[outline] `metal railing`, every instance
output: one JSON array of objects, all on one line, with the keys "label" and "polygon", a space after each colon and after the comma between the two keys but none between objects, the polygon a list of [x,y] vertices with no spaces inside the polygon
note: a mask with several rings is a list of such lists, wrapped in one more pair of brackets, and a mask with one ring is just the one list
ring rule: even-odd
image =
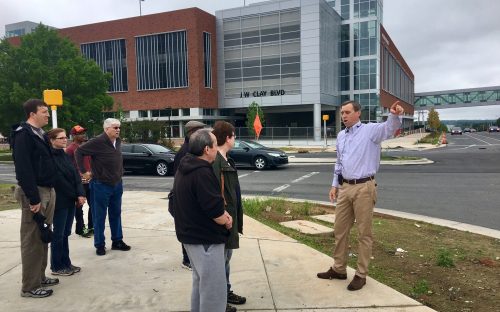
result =
[{"label": "metal railing", "polygon": [[[314,127],[266,127],[262,129],[259,139],[276,144],[291,145],[292,142],[301,141],[306,145],[312,144],[317,146],[318,142],[314,140]],[[255,139],[255,135],[250,133],[248,128],[244,127],[235,128],[236,137],[242,139]],[[327,140],[336,138],[336,134],[335,127],[326,127],[326,136]],[[324,128],[321,126],[321,141],[324,141]]]}]

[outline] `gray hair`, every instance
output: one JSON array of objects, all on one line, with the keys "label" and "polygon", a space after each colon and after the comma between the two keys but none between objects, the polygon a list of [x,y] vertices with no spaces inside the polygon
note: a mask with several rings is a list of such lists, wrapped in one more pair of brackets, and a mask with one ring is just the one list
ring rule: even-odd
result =
[{"label": "gray hair", "polygon": [[213,141],[211,136],[212,128],[204,128],[196,131],[192,134],[189,140],[189,145],[188,152],[196,156],[202,156],[204,152],[205,147],[213,148],[214,141]]},{"label": "gray hair", "polygon": [[118,119],[112,118],[108,118],[104,120],[103,124],[103,128],[105,129],[110,127],[115,124],[121,125],[121,123]]},{"label": "gray hair", "polygon": [[340,105],[342,106],[345,106],[349,104],[352,104],[353,107],[355,112],[357,112],[361,110],[361,106],[357,101],[351,100],[349,100],[344,102]]}]

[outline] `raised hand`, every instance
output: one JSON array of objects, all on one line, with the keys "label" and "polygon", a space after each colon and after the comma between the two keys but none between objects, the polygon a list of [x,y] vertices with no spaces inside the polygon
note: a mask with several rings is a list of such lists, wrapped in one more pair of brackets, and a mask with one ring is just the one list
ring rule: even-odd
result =
[{"label": "raised hand", "polygon": [[403,106],[399,105],[400,101],[397,101],[393,103],[390,109],[390,112],[393,114],[398,115],[402,115],[404,112]]}]

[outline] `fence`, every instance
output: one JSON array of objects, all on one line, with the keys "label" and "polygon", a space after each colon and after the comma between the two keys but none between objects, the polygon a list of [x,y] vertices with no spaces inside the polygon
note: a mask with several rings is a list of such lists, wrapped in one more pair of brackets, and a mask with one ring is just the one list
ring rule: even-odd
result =
[{"label": "fence", "polygon": [[[260,140],[270,141],[272,143],[279,143],[291,145],[291,141],[304,141],[305,145],[313,144],[317,145],[318,142],[314,142],[314,127],[266,127],[262,129],[259,139]],[[247,139],[255,139],[254,135],[250,133],[248,128],[244,127],[240,127],[235,129],[236,138]],[[326,135],[327,139],[334,139],[336,136],[335,127],[326,127]],[[324,128],[321,126],[321,140],[324,141]]]}]

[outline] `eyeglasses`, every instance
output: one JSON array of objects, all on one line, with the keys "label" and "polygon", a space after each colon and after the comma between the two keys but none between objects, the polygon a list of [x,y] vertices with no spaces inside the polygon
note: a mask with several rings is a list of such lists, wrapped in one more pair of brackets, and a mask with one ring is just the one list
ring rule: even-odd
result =
[{"label": "eyeglasses", "polygon": [[55,139],[61,140],[65,140],[69,139],[65,136],[66,137],[56,137]]},{"label": "eyeglasses", "polygon": [[120,126],[113,126],[115,127],[110,127],[116,130],[120,129]]}]

